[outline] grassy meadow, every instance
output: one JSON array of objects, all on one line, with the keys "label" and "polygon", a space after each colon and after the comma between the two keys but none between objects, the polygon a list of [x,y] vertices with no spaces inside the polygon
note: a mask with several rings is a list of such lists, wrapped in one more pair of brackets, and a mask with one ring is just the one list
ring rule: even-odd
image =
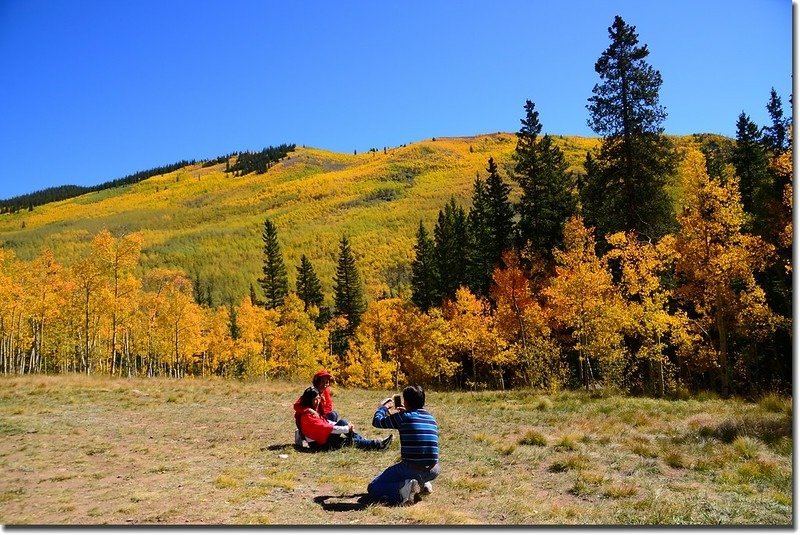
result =
[{"label": "grassy meadow", "polygon": [[[370,479],[399,458],[398,436],[387,451],[369,452],[352,449],[313,454],[294,450],[292,404],[306,384],[212,380],[123,379],[77,376],[0,377],[0,524],[80,525],[203,524],[352,525],[704,525],[790,526],[792,522],[792,400],[771,395],[755,403],[706,396],[674,401],[571,392],[550,395],[531,391],[429,392],[427,407],[439,421],[442,471],[432,493],[411,507],[390,507],[360,501]],[[393,392],[333,388],[336,408],[370,439],[387,435],[369,425],[378,402]]]}]

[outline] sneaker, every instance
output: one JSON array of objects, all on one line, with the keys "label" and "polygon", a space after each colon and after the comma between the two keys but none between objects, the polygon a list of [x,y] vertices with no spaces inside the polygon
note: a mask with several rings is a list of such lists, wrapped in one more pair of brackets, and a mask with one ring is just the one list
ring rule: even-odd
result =
[{"label": "sneaker", "polygon": [[420,485],[416,479],[410,479],[406,480],[400,490],[400,494],[402,498],[400,505],[411,505],[415,503],[415,499],[417,495],[420,491]]},{"label": "sneaker", "polygon": [[433,490],[432,483],[429,481],[424,483],[420,492],[422,494],[426,495],[432,493],[432,488]]},{"label": "sneaker", "polygon": [[384,450],[389,447],[393,439],[393,435],[391,434],[384,439],[380,441],[379,450]]}]

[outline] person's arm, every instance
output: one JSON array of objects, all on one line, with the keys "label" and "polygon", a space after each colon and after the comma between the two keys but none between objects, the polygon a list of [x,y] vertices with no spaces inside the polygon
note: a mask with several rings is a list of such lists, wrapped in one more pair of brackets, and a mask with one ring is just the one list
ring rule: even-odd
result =
[{"label": "person's arm", "polygon": [[340,426],[334,425],[331,432],[333,434],[346,434],[350,432],[354,428],[353,424],[348,424],[350,425],[344,425]]},{"label": "person's arm", "polygon": [[389,415],[389,406],[392,402],[391,398],[387,398],[378,408],[375,413],[373,418],[372,425],[377,428],[399,429],[400,421],[400,412],[393,415]]}]

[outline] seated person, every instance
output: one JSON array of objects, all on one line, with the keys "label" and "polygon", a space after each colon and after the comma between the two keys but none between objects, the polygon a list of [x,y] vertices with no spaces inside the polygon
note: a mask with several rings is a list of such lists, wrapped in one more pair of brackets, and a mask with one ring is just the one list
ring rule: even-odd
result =
[{"label": "seated person", "polygon": [[353,424],[337,425],[318,414],[313,407],[318,406],[320,394],[314,387],[308,387],[300,397],[300,406],[295,408],[295,418],[297,427],[308,442],[311,449],[325,449],[329,450],[338,449],[345,445],[352,445],[361,449],[382,450],[387,448],[391,442],[393,437],[391,434],[383,440],[373,440],[367,439],[355,432]]},{"label": "seated person", "polygon": [[[330,390],[330,385],[333,379],[330,373],[326,370],[321,370],[312,377],[312,385],[320,394],[320,400],[317,406],[312,407],[318,414],[333,422],[337,425],[348,425],[348,420],[340,419],[338,414],[333,408],[333,403]],[[296,413],[300,407],[300,397],[294,405]]]}]

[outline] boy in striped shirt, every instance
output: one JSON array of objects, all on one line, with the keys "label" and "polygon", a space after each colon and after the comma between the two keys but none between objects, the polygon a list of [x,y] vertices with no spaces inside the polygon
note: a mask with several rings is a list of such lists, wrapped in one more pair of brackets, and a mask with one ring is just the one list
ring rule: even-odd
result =
[{"label": "boy in striped shirt", "polygon": [[425,402],[425,393],[421,386],[415,385],[406,387],[403,391],[403,404],[390,414],[389,410],[393,403],[392,398],[387,398],[375,412],[372,423],[374,427],[386,429],[399,429],[401,449],[401,462],[386,469],[369,484],[367,491],[372,499],[389,504],[409,505],[414,503],[419,492],[429,493],[432,489],[431,481],[437,477],[440,471],[437,422],[429,412],[423,409]]}]

